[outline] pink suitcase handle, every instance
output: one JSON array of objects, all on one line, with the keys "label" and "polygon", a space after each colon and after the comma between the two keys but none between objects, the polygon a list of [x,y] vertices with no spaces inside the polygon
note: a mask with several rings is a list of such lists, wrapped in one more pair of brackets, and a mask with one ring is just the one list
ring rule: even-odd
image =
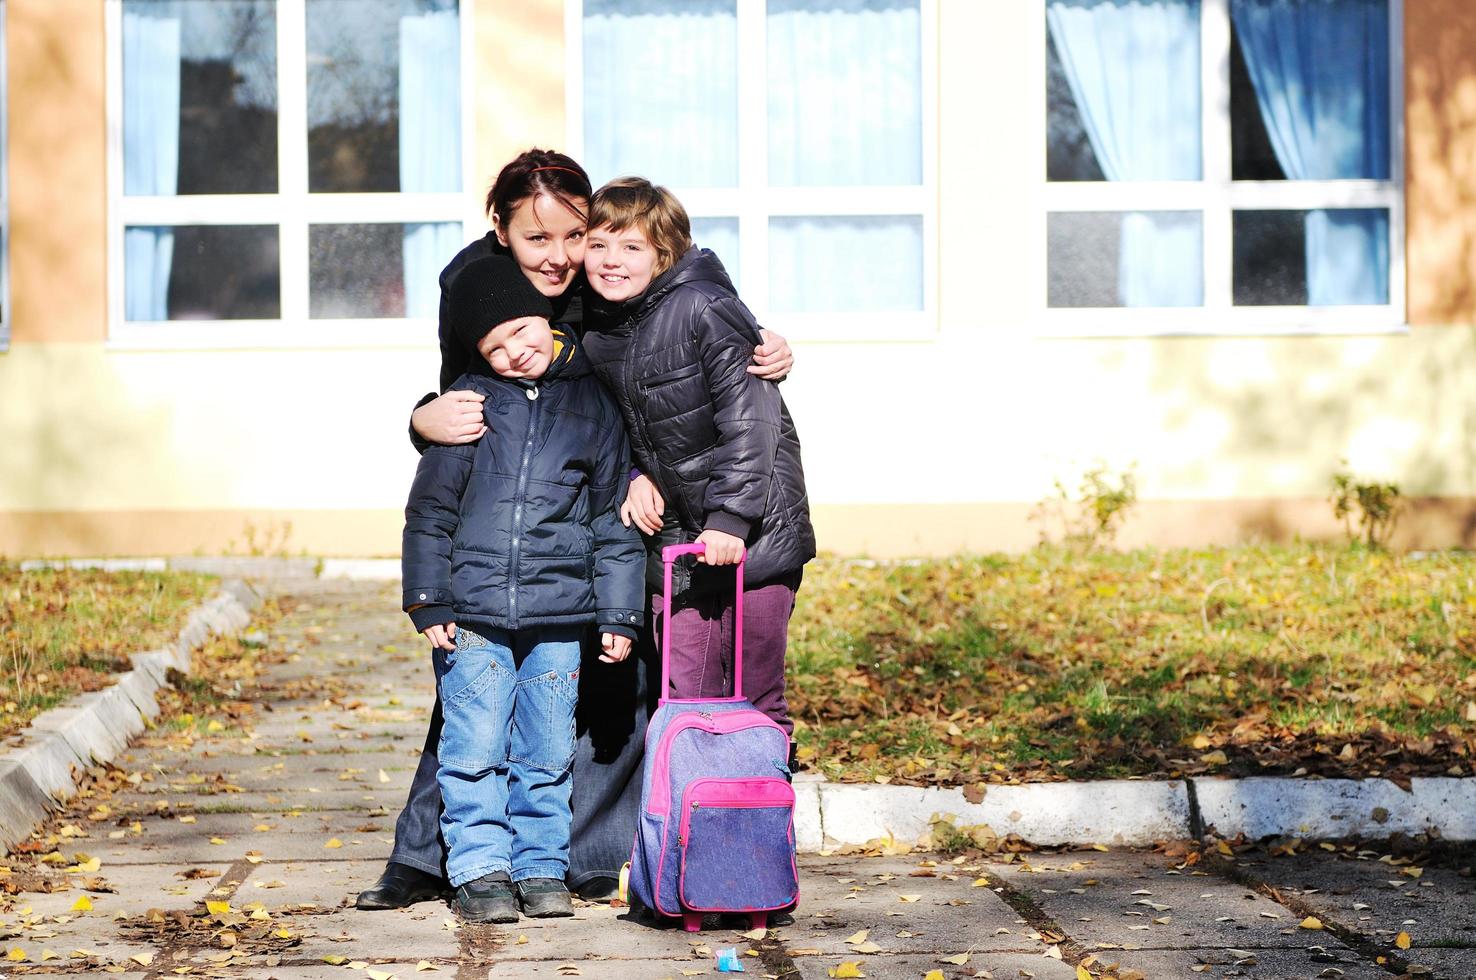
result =
[{"label": "pink suitcase handle", "polygon": [[[705,553],[705,543],[695,543],[667,546],[662,549],[664,582],[663,591],[663,614],[661,634],[661,676],[660,701],[682,700],[669,698],[670,684],[670,645],[672,606],[672,574],[675,561],[684,555],[700,555]],[[732,697],[700,700],[731,701],[742,701],[742,654],[744,567],[746,560],[746,549],[744,549],[735,568],[736,590],[734,624],[735,630],[733,692]]]}]

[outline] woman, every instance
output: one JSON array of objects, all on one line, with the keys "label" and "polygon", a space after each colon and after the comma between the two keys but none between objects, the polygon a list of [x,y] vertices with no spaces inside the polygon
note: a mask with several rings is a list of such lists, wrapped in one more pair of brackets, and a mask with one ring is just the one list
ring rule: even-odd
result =
[{"label": "woman", "polygon": [[[494,253],[511,255],[534,286],[554,303],[554,321],[580,330],[582,320],[584,238],[592,186],[582,167],[565,154],[535,149],[522,153],[501,170],[485,202],[493,230],[458,253],[442,271],[440,395],[427,395],[412,413],[411,438],[420,449],[429,443],[456,444],[476,441],[485,431],[481,394],[445,389],[468,368],[469,357],[449,324],[446,296],[458,272],[472,260]],[[615,891],[620,866],[627,860],[636,829],[645,725],[655,698],[645,678],[659,675],[649,629],[644,629],[635,655],[617,666],[598,662],[599,644],[586,644],[576,719],[578,741],[574,763],[569,888],[587,899],[608,898]],[[406,804],[397,821],[394,848],[378,883],[358,895],[357,907],[366,910],[392,909],[439,897],[446,887],[436,755],[442,724],[441,705],[437,702]],[[636,474],[621,515],[649,534],[661,530],[664,502],[650,480]],[[749,372],[776,381],[788,374],[794,360],[785,339],[766,330]]]}]

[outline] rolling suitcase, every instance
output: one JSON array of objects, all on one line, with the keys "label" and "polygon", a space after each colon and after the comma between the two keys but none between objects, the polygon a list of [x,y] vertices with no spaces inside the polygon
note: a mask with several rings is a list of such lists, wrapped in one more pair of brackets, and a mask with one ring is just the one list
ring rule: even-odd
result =
[{"label": "rolling suitcase", "polygon": [[688,932],[700,930],[704,913],[748,914],[752,929],[766,926],[768,913],[793,906],[799,899],[793,819],[795,796],[788,777],[788,738],[783,729],[742,697],[742,641],[743,559],[736,565],[736,585],[733,696],[715,699],[670,699],[670,637],[672,566],[678,557],[703,553],[703,544],[686,544],[663,548],[665,616],[661,633],[661,700],[647,727],[640,817],[630,865],[629,886],[633,897],[660,916],[680,919]]}]

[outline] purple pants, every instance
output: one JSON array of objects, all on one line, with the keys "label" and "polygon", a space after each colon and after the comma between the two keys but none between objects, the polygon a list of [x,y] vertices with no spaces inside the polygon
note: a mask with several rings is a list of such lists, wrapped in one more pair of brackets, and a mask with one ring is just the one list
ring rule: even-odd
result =
[{"label": "purple pants", "polygon": [[[673,604],[671,628],[671,689],[668,696],[681,699],[726,697],[731,693],[734,644],[733,600],[731,594],[719,593]],[[769,584],[744,589],[743,693],[752,704],[792,735],[793,730],[785,696],[785,658],[789,620],[794,608],[796,590],[791,584]],[[665,626],[662,596],[652,596],[652,623],[658,649]]]}]

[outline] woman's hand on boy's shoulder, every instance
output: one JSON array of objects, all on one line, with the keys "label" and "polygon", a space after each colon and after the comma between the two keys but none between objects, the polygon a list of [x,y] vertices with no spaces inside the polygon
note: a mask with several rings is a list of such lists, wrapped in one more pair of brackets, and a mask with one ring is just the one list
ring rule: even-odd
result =
[{"label": "woman's hand on boy's shoulder", "polygon": [[632,640],[626,636],[605,631],[601,636],[602,653],[599,658],[602,662],[611,663],[618,663],[624,661],[629,654],[632,647]]},{"label": "woman's hand on boy's shoulder", "polygon": [[654,535],[663,528],[664,499],[652,480],[644,474],[640,474],[630,482],[626,499],[621,505],[619,515],[624,526],[629,527],[634,522],[638,529],[648,535]]},{"label": "woman's hand on boy's shoulder", "polygon": [[753,359],[754,363],[746,368],[748,372],[762,379],[777,382],[783,380],[791,372],[794,362],[794,355],[786,339],[779,334],[767,329],[761,329],[763,343],[755,348]]},{"label": "woman's hand on boy's shoulder", "polygon": [[444,445],[459,445],[478,441],[487,431],[483,414],[484,395],[473,391],[450,390],[416,409],[412,415],[412,428],[423,438],[432,443]]}]

